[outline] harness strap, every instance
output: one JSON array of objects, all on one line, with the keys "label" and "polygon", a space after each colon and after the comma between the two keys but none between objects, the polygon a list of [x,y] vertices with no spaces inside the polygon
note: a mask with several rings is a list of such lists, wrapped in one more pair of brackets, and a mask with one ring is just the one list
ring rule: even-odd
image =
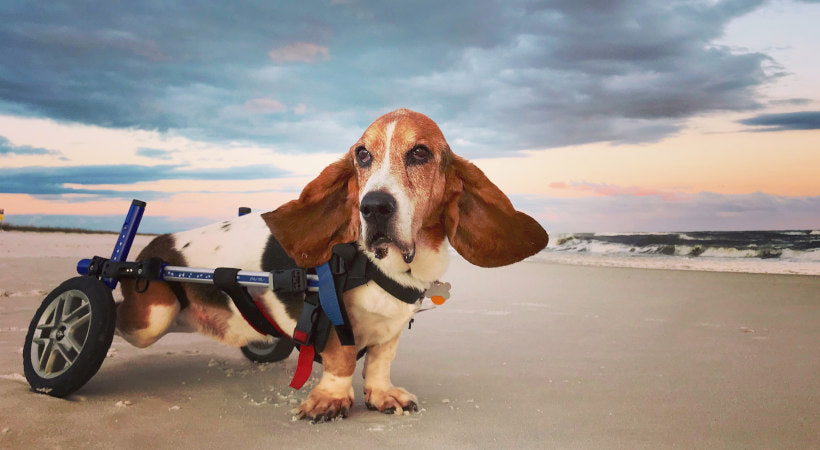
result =
[{"label": "harness strap", "polygon": [[341,259],[345,266],[343,271],[346,276],[342,283],[337,283],[337,286],[342,285],[342,291],[346,291],[364,284],[372,280],[383,289],[394,297],[408,304],[413,304],[424,297],[424,291],[415,288],[403,286],[389,277],[383,272],[363,253],[358,251],[357,247],[351,243],[338,244],[333,247],[333,255]]},{"label": "harness strap", "polygon": [[316,345],[321,347],[317,350],[321,352],[326,344],[330,327],[326,312],[321,314],[323,308],[316,292],[308,292],[303,303],[303,308],[292,335],[294,340],[299,344],[299,356],[296,370],[289,386],[295,389],[300,389],[308,379],[312,371],[312,366],[317,354]]},{"label": "harness strap", "polygon": [[[356,246],[352,244],[337,244],[332,248],[333,255],[330,261],[330,267],[336,288],[338,298],[342,299],[345,292],[366,283],[365,274],[365,270],[367,259],[365,255],[359,252]],[[355,345],[353,332],[343,301],[338,302],[344,323],[335,327],[338,336],[342,345]]]},{"label": "harness strap", "polygon": [[309,345],[315,342],[314,335],[319,319],[320,305],[316,293],[307,293],[303,303],[302,310],[292,335],[293,340],[304,346]]},{"label": "harness strap", "polygon": [[340,302],[337,296],[335,281],[328,262],[316,267],[316,272],[319,278],[318,283],[319,296],[322,308],[332,324],[338,326],[345,324],[345,319],[342,315],[340,306]]},{"label": "harness strap", "polygon": [[295,373],[289,386],[299,391],[308,379],[312,371],[312,367],[315,355],[315,350],[313,345],[301,345],[299,355],[297,366]]},{"label": "harness strap", "polygon": [[236,276],[240,269],[220,267],[214,270],[213,280],[214,286],[225,292],[233,301],[240,313],[253,328],[261,334],[279,337],[285,335],[272,319],[268,317],[252,298],[245,287],[238,284],[236,280]]},{"label": "harness strap", "polygon": [[367,267],[366,272],[367,278],[371,279],[383,289],[396,298],[408,304],[414,304],[424,297],[424,291],[415,288],[403,286],[386,275],[374,264],[370,262]]},{"label": "harness strap", "polygon": [[165,283],[167,283],[170,288],[177,298],[177,299],[180,304],[180,311],[185,309],[191,304],[184,289],[180,282],[169,281]]}]

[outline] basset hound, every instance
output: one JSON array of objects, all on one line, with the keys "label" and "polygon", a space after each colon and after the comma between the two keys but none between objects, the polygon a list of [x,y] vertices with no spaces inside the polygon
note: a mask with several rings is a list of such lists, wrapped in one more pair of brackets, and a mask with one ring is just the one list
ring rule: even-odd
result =
[{"label": "basset hound", "polygon": [[[448,244],[473,265],[494,267],[515,263],[542,250],[548,242],[548,234],[532,217],[515,210],[509,199],[474,165],[453,153],[433,119],[403,108],[378,118],[340,160],[330,165],[305,187],[298,198],[264,214],[250,214],[207,227],[156,237],[137,258],[161,257],[170,265],[196,267],[236,267],[251,271],[263,270],[265,249],[273,238],[300,267],[311,268],[328,261],[334,244],[354,242],[382,272],[403,286],[424,290],[443,276],[448,264]],[[371,282],[346,292],[342,298],[355,338],[355,346],[343,346],[333,331],[321,355],[324,369],[321,379],[294,413],[318,422],[347,416],[354,400],[352,381],[359,351],[366,348],[364,372],[364,401],[369,408],[386,412],[418,409],[416,396],[391,383],[390,368],[401,332],[421,306],[398,301],[376,284]],[[169,331],[197,331],[234,347],[271,339],[250,327],[227,296],[207,285],[183,284],[187,303],[184,307],[167,283],[153,281],[144,292],[137,292],[132,280],[122,280],[123,301],[117,305],[117,334],[139,348],[149,346]],[[269,290],[257,289],[250,293],[285,332],[292,332],[301,311]]]}]

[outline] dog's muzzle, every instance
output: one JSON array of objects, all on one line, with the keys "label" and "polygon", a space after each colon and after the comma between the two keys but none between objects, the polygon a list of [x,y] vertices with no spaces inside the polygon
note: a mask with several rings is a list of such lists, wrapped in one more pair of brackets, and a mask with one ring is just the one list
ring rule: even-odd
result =
[{"label": "dog's muzzle", "polygon": [[382,259],[388,255],[388,244],[395,244],[402,252],[403,259],[408,264],[413,261],[415,254],[415,245],[409,245],[410,249],[404,249],[402,245],[398,243],[395,234],[395,221],[397,210],[397,203],[395,198],[390,194],[383,191],[375,191],[365,194],[360,203],[360,214],[366,225],[365,243],[368,249],[372,250],[377,258]]}]

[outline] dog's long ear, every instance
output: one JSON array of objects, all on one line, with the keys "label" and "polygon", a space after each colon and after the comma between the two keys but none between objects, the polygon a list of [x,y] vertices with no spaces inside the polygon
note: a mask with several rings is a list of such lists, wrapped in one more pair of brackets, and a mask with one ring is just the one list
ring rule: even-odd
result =
[{"label": "dog's long ear", "polygon": [[335,244],[355,241],[358,237],[359,229],[358,183],[351,157],[347,156],[341,160],[326,167],[317,178],[310,182],[302,191],[299,198],[283,205],[275,210],[262,215],[275,238],[279,241],[286,252],[301,267],[315,267],[329,260],[332,248]]},{"label": "dog's long ear", "polygon": [[514,263],[534,254],[544,248],[548,242],[548,236],[545,230],[530,216],[515,210],[507,196],[487,178],[479,168],[459,156],[453,155],[446,170],[445,211],[445,228],[450,242],[457,252],[473,264],[484,267],[496,267]]}]

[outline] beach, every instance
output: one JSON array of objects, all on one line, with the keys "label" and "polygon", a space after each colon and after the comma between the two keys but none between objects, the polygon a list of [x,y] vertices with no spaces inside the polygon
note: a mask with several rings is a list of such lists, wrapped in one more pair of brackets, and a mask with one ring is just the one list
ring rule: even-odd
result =
[{"label": "beach", "polygon": [[[295,353],[283,362],[260,365],[249,361],[237,350],[196,334],[170,334],[148,349],[135,349],[117,336],[100,371],[80,390],[63,400],[31,392],[23,375],[22,348],[30,320],[45,295],[64,280],[75,276],[76,261],[96,255],[109,256],[117,236],[0,231],[0,448],[280,448],[383,446],[418,448],[819,448],[820,436],[820,276],[687,271],[560,264],[547,261],[527,261],[498,269],[482,269],[454,256],[445,281],[452,283],[451,298],[443,305],[417,315],[411,329],[404,332],[392,371],[392,381],[419,396],[420,412],[402,416],[367,411],[362,401],[361,360],[353,380],[357,399],[348,419],[318,425],[293,420],[289,411],[303,399],[322,371],[316,363],[310,383],[299,392],[287,387],[297,362]],[[132,256],[151,239],[138,235]]]}]

